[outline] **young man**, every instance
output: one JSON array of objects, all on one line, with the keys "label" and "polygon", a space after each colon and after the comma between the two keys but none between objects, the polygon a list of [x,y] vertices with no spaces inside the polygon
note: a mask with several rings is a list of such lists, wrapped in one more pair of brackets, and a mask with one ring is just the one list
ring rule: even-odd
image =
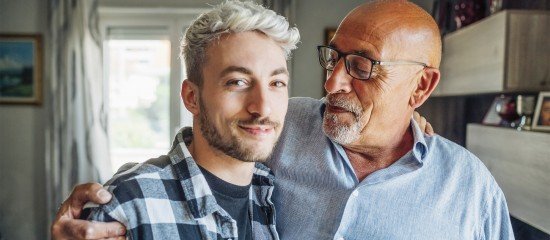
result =
[{"label": "young man", "polygon": [[286,59],[299,40],[298,29],[290,28],[284,18],[256,4],[233,1],[227,1],[201,16],[191,24],[182,41],[183,56],[189,75],[182,85],[181,95],[186,108],[194,115],[193,128],[183,128],[177,134],[168,155],[153,159],[116,174],[105,186],[114,196],[108,204],[92,206],[84,211],[83,215],[86,219],[106,222],[117,221],[123,223],[127,230],[127,236],[133,239],[279,239],[275,227],[274,208],[271,198],[273,187],[273,178],[268,168],[261,164],[269,157],[282,129],[288,103],[288,75]]}]

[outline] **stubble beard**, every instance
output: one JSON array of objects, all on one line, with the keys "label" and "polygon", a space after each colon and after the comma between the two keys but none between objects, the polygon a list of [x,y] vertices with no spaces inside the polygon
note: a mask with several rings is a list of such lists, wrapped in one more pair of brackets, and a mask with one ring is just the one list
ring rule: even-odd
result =
[{"label": "stubble beard", "polygon": [[342,108],[348,111],[353,114],[354,118],[352,123],[346,123],[341,120],[339,114],[335,113],[330,113],[326,109],[324,113],[323,124],[323,131],[325,135],[335,142],[344,145],[348,145],[358,140],[360,135],[361,124],[359,120],[363,114],[363,111],[361,107],[344,99],[338,97],[334,95],[327,95],[325,100],[325,104],[334,106]]},{"label": "stubble beard", "polygon": [[[251,147],[247,147],[245,142],[240,138],[231,133],[231,131],[227,134],[223,134],[217,129],[208,116],[208,112],[201,99],[199,103],[201,110],[199,114],[199,126],[203,136],[211,147],[212,147],[233,158],[246,162],[265,162],[271,155],[279,137],[277,136],[271,148],[267,151],[261,152]],[[233,120],[228,126],[232,127],[234,126],[238,126],[239,123],[244,124],[259,124],[272,125],[276,130],[280,124],[266,119],[253,118],[249,120]]]}]

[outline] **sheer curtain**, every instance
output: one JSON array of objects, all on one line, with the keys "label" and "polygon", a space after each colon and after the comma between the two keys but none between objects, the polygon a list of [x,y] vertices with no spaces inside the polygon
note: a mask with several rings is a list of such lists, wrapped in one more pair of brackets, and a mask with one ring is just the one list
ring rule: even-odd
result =
[{"label": "sheer curtain", "polygon": [[107,125],[107,106],[105,100],[105,84],[103,80],[102,65],[102,50],[98,27],[97,0],[80,1],[70,0],[49,0],[48,4],[49,22],[49,36],[51,44],[49,48],[51,57],[47,63],[50,84],[47,88],[49,98],[47,102],[48,114],[48,122],[46,132],[46,167],[48,202],[48,213],[53,216],[62,200],[66,198],[75,184],[89,181],[104,182],[111,176],[108,144]]}]

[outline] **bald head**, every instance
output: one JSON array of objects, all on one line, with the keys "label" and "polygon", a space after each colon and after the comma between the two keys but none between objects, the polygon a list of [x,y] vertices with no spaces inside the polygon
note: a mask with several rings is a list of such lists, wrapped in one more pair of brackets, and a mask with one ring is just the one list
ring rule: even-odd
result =
[{"label": "bald head", "polygon": [[342,22],[338,29],[337,34],[340,33],[352,38],[358,39],[363,38],[376,48],[377,52],[372,54],[377,56],[382,60],[412,60],[426,63],[428,66],[438,68],[441,60],[441,39],[438,27],[431,15],[415,4],[406,1],[390,0],[374,1],[362,5],[356,8],[349,13]]}]

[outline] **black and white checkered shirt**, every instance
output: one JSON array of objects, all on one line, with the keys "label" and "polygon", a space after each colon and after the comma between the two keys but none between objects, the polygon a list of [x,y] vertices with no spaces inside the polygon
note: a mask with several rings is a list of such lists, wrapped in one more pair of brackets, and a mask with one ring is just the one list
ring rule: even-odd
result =
[{"label": "black and white checkered shirt", "polygon": [[[205,178],[185,145],[190,143],[192,135],[192,128],[183,128],[177,134],[171,149],[167,156],[162,156],[134,166],[127,170],[118,173],[104,185],[113,194],[113,198],[108,204],[102,205],[88,204],[83,214],[85,219],[107,222],[117,221],[126,226],[128,239],[237,239],[238,231],[236,221],[223,209],[218,205]],[[275,226],[274,207],[271,198],[273,190],[273,176],[268,168],[257,162],[250,190],[250,208],[253,239],[279,239]]]}]

